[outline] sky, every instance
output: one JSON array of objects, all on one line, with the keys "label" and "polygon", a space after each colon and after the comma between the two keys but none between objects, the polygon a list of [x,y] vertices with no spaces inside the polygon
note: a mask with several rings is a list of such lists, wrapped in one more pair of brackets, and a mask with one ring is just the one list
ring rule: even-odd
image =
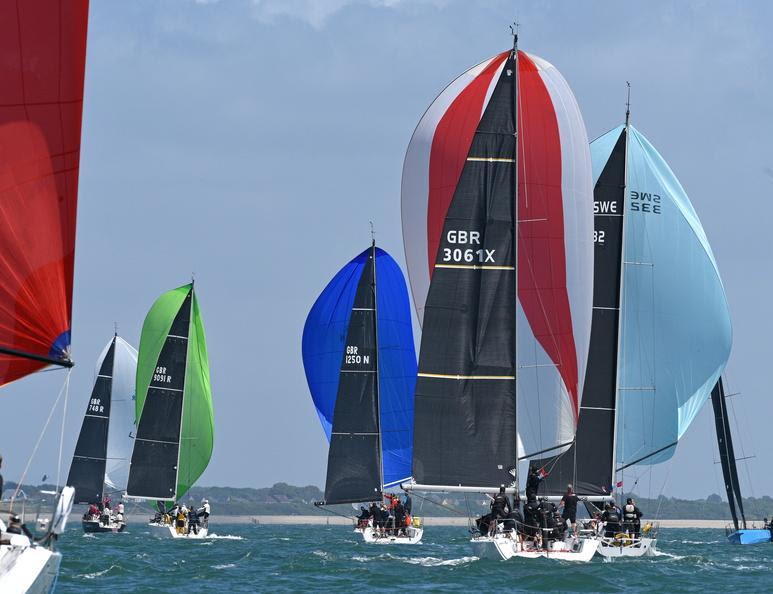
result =
[{"label": "sky", "polygon": [[[773,293],[770,222],[773,218],[773,158],[768,145],[773,126],[773,54],[768,47],[773,8],[766,2],[407,0],[91,0],[78,217],[72,348],[75,361],[64,420],[58,407],[30,465],[27,481],[66,474],[92,384],[95,360],[118,324],[119,333],[136,347],[145,312],[160,293],[195,279],[208,339],[216,422],[214,455],[199,485],[264,487],[279,482],[323,485],[327,446],[306,386],[300,352],[302,326],[312,302],[338,269],[368,245],[373,220],[378,243],[404,265],[400,216],[400,179],[405,150],[418,119],[439,91],[463,70],[511,46],[508,25],[517,17],[521,24],[520,46],[556,64],[576,94],[591,140],[623,122],[626,80],[632,83],[632,121],[667,160],[691,198],[712,245],[724,283],[733,319],[734,343],[726,377],[734,411],[738,456],[755,456],[741,469],[745,494],[773,494],[773,452],[765,446],[773,407],[769,394],[772,323],[766,296]],[[43,373],[4,388],[0,394],[0,444],[6,481],[20,478],[65,378],[63,371]],[[672,461],[641,475],[640,494],[696,498],[723,491],[710,404],[692,424]]]}]

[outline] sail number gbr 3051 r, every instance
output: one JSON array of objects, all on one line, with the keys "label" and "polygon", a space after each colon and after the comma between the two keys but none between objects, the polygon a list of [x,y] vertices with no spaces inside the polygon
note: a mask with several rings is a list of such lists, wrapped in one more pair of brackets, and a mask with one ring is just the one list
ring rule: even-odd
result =
[{"label": "sail number gbr 3051 r", "polygon": [[446,240],[448,244],[460,245],[460,247],[444,247],[442,250],[442,263],[464,263],[468,264],[475,263],[482,264],[486,263],[495,264],[495,249],[490,249],[480,248],[480,232],[476,231],[454,230],[449,230],[446,235]]},{"label": "sail number gbr 3051 r", "polygon": [[157,366],[154,372],[153,378],[153,382],[162,383],[172,383],[172,378],[171,374],[167,374],[167,368],[164,366]]}]

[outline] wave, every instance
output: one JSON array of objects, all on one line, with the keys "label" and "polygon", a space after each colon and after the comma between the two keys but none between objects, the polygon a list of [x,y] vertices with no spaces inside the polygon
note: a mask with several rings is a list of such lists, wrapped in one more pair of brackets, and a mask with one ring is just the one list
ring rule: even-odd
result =
[{"label": "wave", "polygon": [[444,559],[433,557],[404,557],[387,553],[374,556],[370,556],[356,555],[350,558],[354,561],[361,563],[379,560],[389,559],[413,565],[420,565],[426,567],[456,566],[478,561],[480,557],[474,556],[465,556],[460,558]]},{"label": "wave", "polygon": [[106,574],[114,569],[120,569],[120,566],[116,565],[112,565],[109,567],[101,571],[86,574],[82,574],[78,576],[87,579],[94,579],[101,576]]},{"label": "wave", "polygon": [[222,540],[246,540],[242,537],[237,535],[219,535],[214,533],[207,536],[206,539],[217,540],[215,539]]}]

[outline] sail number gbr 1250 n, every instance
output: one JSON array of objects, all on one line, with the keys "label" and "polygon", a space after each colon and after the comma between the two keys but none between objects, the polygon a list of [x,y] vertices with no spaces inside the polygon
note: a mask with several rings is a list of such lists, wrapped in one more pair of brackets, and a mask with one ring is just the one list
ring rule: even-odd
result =
[{"label": "sail number gbr 1250 n", "polygon": [[480,232],[476,231],[454,230],[449,230],[446,235],[446,242],[458,247],[442,247],[441,263],[491,264],[495,264],[495,249],[488,249],[480,247]]}]

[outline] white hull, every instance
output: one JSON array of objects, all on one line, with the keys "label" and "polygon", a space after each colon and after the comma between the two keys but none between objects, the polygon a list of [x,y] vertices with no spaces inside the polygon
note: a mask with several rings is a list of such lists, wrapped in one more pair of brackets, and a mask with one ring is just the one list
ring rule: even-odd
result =
[{"label": "white hull", "polygon": [[192,531],[188,534],[187,527],[180,532],[173,526],[166,526],[167,532],[172,538],[179,539],[203,539],[207,537],[208,532],[208,528],[200,526],[197,533],[195,533]]},{"label": "white hull", "polygon": [[14,545],[0,545],[0,591],[4,594],[44,594],[52,591],[55,585],[61,560],[61,554],[40,546]]},{"label": "white hull", "polygon": [[654,538],[644,538],[625,540],[617,540],[612,537],[604,537],[600,539],[598,551],[600,555],[606,558],[633,557],[654,556],[656,553],[656,544],[657,540]]},{"label": "white hull", "polygon": [[481,536],[472,538],[471,542],[474,553],[477,557],[499,560],[508,560],[514,558],[526,558],[533,559],[542,557],[552,559],[579,562],[589,562],[599,547],[599,540],[584,538],[568,538],[563,541],[551,541],[547,548],[538,547],[528,540],[522,540],[514,533],[499,533],[493,536]]},{"label": "white hull", "polygon": [[372,544],[401,544],[412,545],[419,544],[423,536],[423,528],[410,527],[406,528],[407,535],[382,534],[370,526],[363,528],[355,528],[355,532],[362,534],[365,543]]}]

